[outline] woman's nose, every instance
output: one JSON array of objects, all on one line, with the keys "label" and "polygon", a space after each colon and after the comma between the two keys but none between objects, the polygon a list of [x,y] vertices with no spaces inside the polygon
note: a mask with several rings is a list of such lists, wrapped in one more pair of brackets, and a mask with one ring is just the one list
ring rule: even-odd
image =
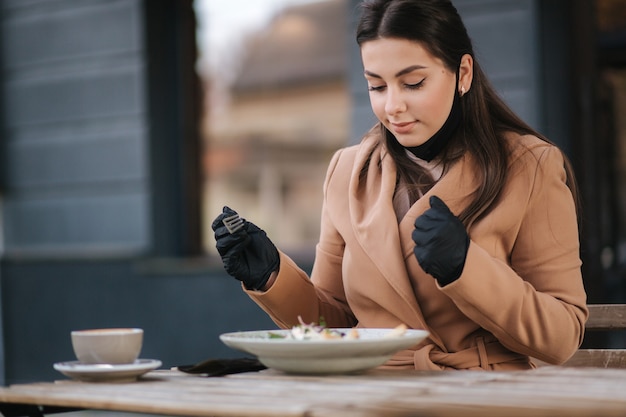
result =
[{"label": "woman's nose", "polygon": [[401,112],[406,111],[406,104],[402,96],[399,92],[395,92],[390,89],[387,93],[386,101],[385,106],[385,110],[387,114],[396,114]]}]

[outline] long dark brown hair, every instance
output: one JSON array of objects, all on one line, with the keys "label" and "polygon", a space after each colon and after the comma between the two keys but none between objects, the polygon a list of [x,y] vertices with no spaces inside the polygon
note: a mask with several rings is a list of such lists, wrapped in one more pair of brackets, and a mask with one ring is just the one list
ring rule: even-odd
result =
[{"label": "long dark brown hair", "polygon": [[[478,165],[479,187],[469,205],[458,215],[467,227],[490,211],[507,181],[508,149],[504,136],[508,131],[524,135],[533,135],[549,143],[554,144],[533,129],[516,115],[502,100],[491,85],[476,59],[470,37],[458,12],[450,0],[366,0],[361,3],[362,12],[356,34],[357,43],[361,46],[366,42],[382,38],[406,39],[417,42],[435,57],[440,59],[451,72],[457,73],[463,55],[468,54],[474,58],[472,87],[461,99],[463,120],[452,141],[444,152],[441,162],[445,170],[466,152],[470,152]],[[426,171],[410,160],[405,149],[382,124],[378,123],[373,130],[379,129],[389,153],[398,167],[399,182],[420,187],[420,193],[431,187],[434,181],[425,181]],[[578,206],[577,189],[571,165],[564,154],[567,183]],[[409,192],[415,197],[415,190]]]}]

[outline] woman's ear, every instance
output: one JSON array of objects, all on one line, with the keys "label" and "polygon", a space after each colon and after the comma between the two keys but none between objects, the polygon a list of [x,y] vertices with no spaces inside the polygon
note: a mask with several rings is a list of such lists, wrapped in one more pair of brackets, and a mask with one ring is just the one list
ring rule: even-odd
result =
[{"label": "woman's ear", "polygon": [[466,54],[462,56],[459,68],[459,77],[458,90],[461,97],[471,89],[473,77],[473,58],[470,54]]}]

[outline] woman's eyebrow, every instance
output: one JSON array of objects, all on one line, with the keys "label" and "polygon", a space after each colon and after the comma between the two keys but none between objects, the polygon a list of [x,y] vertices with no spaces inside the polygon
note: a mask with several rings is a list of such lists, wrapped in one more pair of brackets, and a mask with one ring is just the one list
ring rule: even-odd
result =
[{"label": "woman's eyebrow", "polygon": [[403,75],[407,74],[413,71],[421,69],[425,69],[426,67],[422,65],[412,65],[402,70],[395,74],[395,77],[399,77]]},{"label": "woman's eyebrow", "polygon": [[[422,65],[413,65],[398,71],[395,75],[396,78],[409,73],[416,70],[428,68]],[[366,70],[365,69],[364,74],[373,78],[376,78],[381,79],[383,78],[379,75],[370,71]]]},{"label": "woman's eyebrow", "polygon": [[374,78],[382,79],[383,78],[379,75],[374,73],[367,70],[364,70],[364,74],[367,76]]}]

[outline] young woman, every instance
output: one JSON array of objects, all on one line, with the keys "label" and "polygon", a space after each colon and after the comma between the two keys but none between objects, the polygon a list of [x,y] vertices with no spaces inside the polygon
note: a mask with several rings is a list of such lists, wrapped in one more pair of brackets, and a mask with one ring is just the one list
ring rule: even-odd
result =
[{"label": "young woman", "polygon": [[587,317],[586,298],[581,276],[575,186],[571,167],[560,150],[517,117],[494,92],[476,60],[468,34],[457,11],[449,0],[368,0],[363,2],[357,35],[372,108],[379,121],[358,145],[339,150],[331,161],[325,182],[320,241],[310,278],[283,253],[277,250],[261,229],[246,221],[241,229],[231,234],[224,225],[224,219],[237,213],[226,207],[213,223],[217,245],[227,272],[241,281],[249,295],[279,326],[289,327],[298,323],[298,316],[313,323],[323,317],[329,327],[391,328],[403,323],[411,328],[428,330],[431,337],[416,347],[399,353],[385,366],[420,369],[530,369],[533,357],[555,365],[564,362],[580,347]]}]

